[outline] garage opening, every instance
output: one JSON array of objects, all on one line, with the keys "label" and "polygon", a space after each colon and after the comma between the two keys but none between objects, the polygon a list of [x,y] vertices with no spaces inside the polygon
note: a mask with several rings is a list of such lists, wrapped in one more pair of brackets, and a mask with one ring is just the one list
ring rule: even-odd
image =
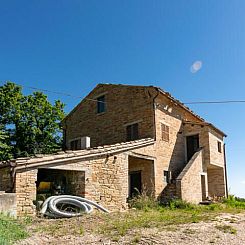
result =
[{"label": "garage opening", "polygon": [[53,195],[76,195],[82,197],[84,197],[85,193],[85,172],[83,171],[61,170],[51,169],[38,169],[37,180],[36,187],[37,185],[37,199],[45,199]]}]

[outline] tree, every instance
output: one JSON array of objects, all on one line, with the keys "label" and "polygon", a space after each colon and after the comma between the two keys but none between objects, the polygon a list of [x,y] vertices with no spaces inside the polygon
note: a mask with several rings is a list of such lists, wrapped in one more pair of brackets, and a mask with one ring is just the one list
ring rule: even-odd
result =
[{"label": "tree", "polygon": [[0,126],[0,160],[2,161],[10,159],[12,156],[11,151],[11,147],[9,143],[9,138],[6,132],[4,131],[3,126]]},{"label": "tree", "polygon": [[40,92],[35,92],[27,96],[23,95],[21,87],[8,81],[6,84],[0,87],[0,122],[6,129],[9,140],[9,144],[12,148],[12,153],[14,157],[34,155],[40,153],[51,153],[56,151],[61,148],[62,140],[62,136],[60,122],[64,117],[64,105],[60,100],[55,101],[53,105],[49,102],[47,96]]}]

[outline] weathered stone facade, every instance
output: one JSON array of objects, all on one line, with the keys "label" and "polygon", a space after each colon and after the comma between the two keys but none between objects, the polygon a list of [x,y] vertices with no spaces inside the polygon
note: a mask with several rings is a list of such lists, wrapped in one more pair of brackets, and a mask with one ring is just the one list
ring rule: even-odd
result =
[{"label": "weathered stone facade", "polygon": [[[147,177],[150,171],[154,177],[153,168],[153,161],[148,159],[144,154],[152,151],[154,142],[152,140],[144,141],[139,141],[140,144],[133,143],[119,144],[107,148],[102,147],[95,150],[87,150],[75,152],[72,154],[68,152],[62,155],[42,157],[34,159],[30,159],[22,160],[17,164],[15,182],[16,201],[17,211],[17,216],[23,216],[25,215],[32,216],[36,214],[36,207],[34,203],[36,199],[37,190],[36,183],[38,179],[38,174],[39,170],[43,175],[47,170],[51,176],[60,173],[67,177],[67,180],[69,192],[67,194],[83,196],[100,204],[107,208],[111,211],[126,210],[128,206],[127,202],[128,194],[128,175],[129,169],[136,169],[142,171],[146,183],[153,189],[152,184]],[[121,152],[116,153],[119,149],[118,145],[122,148]],[[94,158],[92,154],[97,155]],[[143,145],[145,141],[147,144]]]},{"label": "weathered stone facade", "polygon": [[[216,164],[224,166],[224,158],[223,154],[217,152],[217,139],[223,144],[223,133],[204,121],[204,120],[177,101],[168,94],[152,86],[133,86],[106,84],[99,84],[68,116],[63,123],[66,134],[66,145],[69,149],[69,142],[73,139],[78,137],[87,136],[91,137],[92,146],[122,142],[126,140],[126,125],[137,122],[139,126],[139,138],[151,137],[155,138],[155,148],[152,154],[156,158],[154,164],[155,173],[154,180],[155,191],[156,196],[161,196],[166,188],[170,187],[170,183],[163,182],[163,171],[170,171],[172,179],[176,179],[187,164],[186,145],[186,136],[195,134],[199,134],[199,145],[204,148],[204,171],[207,171],[208,164]],[[106,111],[100,114],[96,110],[96,98],[102,95],[105,95],[106,107]],[[169,140],[165,142],[162,138],[161,127],[162,124],[169,126]],[[173,186],[171,183],[171,190]]]},{"label": "weathered stone facade", "polygon": [[[36,182],[38,174],[38,169],[73,171],[72,178],[67,175],[71,194],[83,196],[93,200],[112,210],[123,210],[127,208],[127,199],[129,195],[129,173],[133,171],[141,171],[142,188],[147,193],[163,200],[174,197],[197,203],[209,196],[226,196],[226,173],[223,146],[224,133],[205,121],[167,93],[156,87],[118,85],[108,84],[99,84],[66,118],[62,123],[64,130],[65,145],[67,153],[61,156],[61,160],[56,161],[56,157],[48,156],[43,159],[31,159],[23,162],[31,167],[16,172],[17,213],[21,215],[34,213],[35,207],[32,203],[36,196]],[[69,152],[71,140],[86,136],[91,137],[91,147],[99,146],[96,151],[102,150],[95,154],[93,149]],[[196,154],[194,160],[187,157],[187,136],[198,135],[198,146],[203,149]],[[126,143],[127,135],[127,126],[138,123],[137,133],[139,139],[151,138],[151,140],[134,141]],[[97,114],[97,103],[96,99],[101,96],[105,96],[105,111]],[[85,154],[81,160],[72,160],[74,154]],[[0,187],[8,182],[4,183],[0,181]],[[167,129],[163,136],[163,128]],[[91,153],[90,159],[85,157]],[[124,150],[118,152],[119,148]],[[46,160],[47,164],[42,165]],[[108,151],[108,156],[104,153]]]},{"label": "weathered stone facade", "polygon": [[22,216],[26,215],[28,216],[32,216],[36,214],[36,207],[33,202],[36,200],[36,185],[37,175],[37,171],[36,169],[34,170],[29,170],[21,172],[16,172],[15,183],[16,202],[17,208],[17,216]]},{"label": "weathered stone facade", "polygon": [[[92,145],[125,141],[126,133],[126,125],[137,122],[139,126],[139,138],[150,137],[155,137],[155,146],[152,154],[156,158],[154,162],[154,182],[156,196],[160,196],[169,192],[174,193],[174,184],[163,182],[163,172],[167,171],[171,172],[171,177],[174,181],[184,168],[188,162],[186,148],[186,137],[195,134],[199,135],[199,146],[203,148],[203,171],[205,174],[206,197],[214,192],[208,192],[208,184],[207,170],[210,164],[221,166],[224,168],[224,156],[223,152],[218,152],[217,147],[218,140],[223,148],[223,140],[224,134],[212,125],[205,122],[202,118],[195,114],[169,94],[155,87],[118,85],[108,84],[99,84],[73,111],[66,119],[63,124],[66,131],[66,145],[69,149],[69,141],[73,138],[80,136],[91,136]],[[106,111],[101,114],[96,113],[96,102],[88,99],[95,99],[101,95],[105,95],[106,107]],[[161,124],[169,126],[169,140],[166,141],[162,139]],[[226,182],[224,175],[222,184]],[[210,176],[209,183],[212,183]]]},{"label": "weathered stone facade", "polygon": [[[131,123],[139,122],[139,132],[140,138],[154,138],[153,116],[154,117],[152,100],[156,92],[153,88],[149,88],[141,86],[119,86],[121,87],[110,85],[103,84],[99,85],[79,104],[74,109],[63,122],[63,127],[65,131],[66,146],[69,150],[70,146],[70,141],[78,137],[89,136],[91,139],[91,147],[93,147],[101,145],[112,144],[126,141],[126,126]],[[105,95],[106,101],[106,112],[101,113],[97,113],[97,107],[96,98],[102,95]]]},{"label": "weathered stone facade", "polygon": [[201,177],[203,172],[203,150],[201,150],[195,153],[195,154],[185,167],[179,176],[177,177],[176,182],[176,187],[177,196],[186,201],[198,204],[202,199],[203,198]]}]

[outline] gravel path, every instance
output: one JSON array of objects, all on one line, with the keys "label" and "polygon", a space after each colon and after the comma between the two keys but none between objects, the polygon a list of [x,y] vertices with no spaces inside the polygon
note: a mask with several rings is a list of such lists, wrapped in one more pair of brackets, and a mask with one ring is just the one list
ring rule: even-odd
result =
[{"label": "gravel path", "polygon": [[146,228],[137,230],[137,229],[131,231],[125,236],[121,238],[117,241],[113,241],[108,238],[98,235],[86,233],[82,236],[59,236],[55,237],[48,235],[36,233],[36,234],[15,244],[22,245],[34,245],[51,244],[55,245],[70,244],[98,244],[102,245],[117,244],[176,244],[180,245],[193,244],[212,244],[227,245],[231,244],[236,245],[245,245],[245,213],[242,214],[224,214],[215,218],[213,221],[187,224],[175,226],[165,226],[163,229],[159,228]]}]

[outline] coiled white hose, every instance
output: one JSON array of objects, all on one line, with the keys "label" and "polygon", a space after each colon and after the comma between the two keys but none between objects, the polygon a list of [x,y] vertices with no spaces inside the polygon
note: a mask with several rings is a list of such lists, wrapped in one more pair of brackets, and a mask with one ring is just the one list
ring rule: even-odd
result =
[{"label": "coiled white hose", "polygon": [[[106,208],[105,208],[95,202],[92,201],[82,197],[67,195],[62,195],[58,196],[52,196],[46,199],[42,206],[41,210],[40,211],[41,214],[56,218],[68,218],[77,216],[81,216],[84,213],[90,214],[93,210],[93,206],[104,212],[110,213],[109,212]],[[74,206],[78,208],[79,212],[72,212],[61,210],[56,206],[59,204],[69,204]]]}]

